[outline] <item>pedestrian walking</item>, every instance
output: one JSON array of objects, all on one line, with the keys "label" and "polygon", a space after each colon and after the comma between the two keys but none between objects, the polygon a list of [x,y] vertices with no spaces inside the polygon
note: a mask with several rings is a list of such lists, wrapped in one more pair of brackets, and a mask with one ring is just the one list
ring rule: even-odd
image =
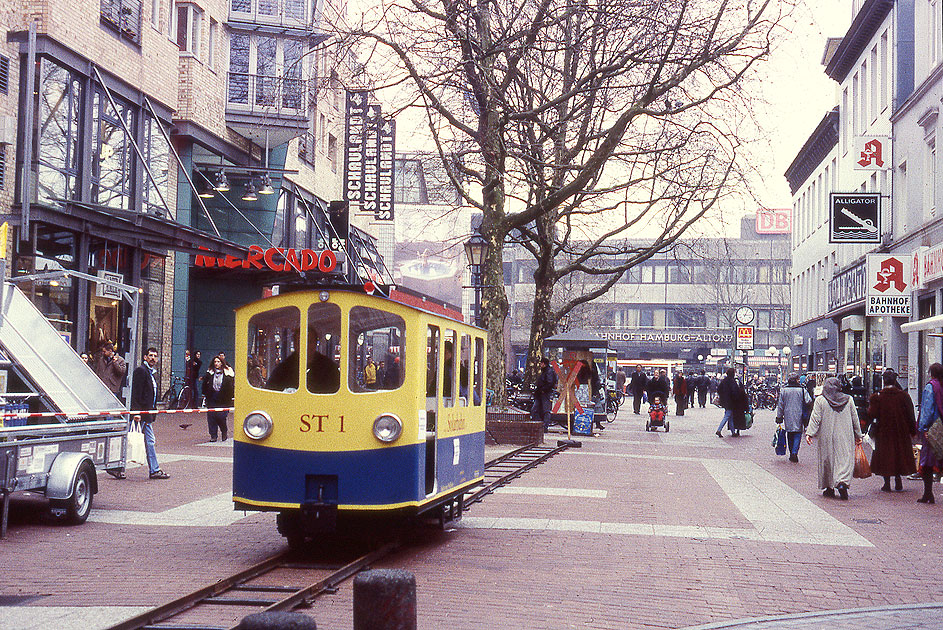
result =
[{"label": "pedestrian walking", "polygon": [[227,424],[228,410],[222,411],[217,409],[232,407],[234,396],[234,378],[226,373],[226,366],[221,357],[217,356],[212,359],[210,368],[203,377],[202,393],[205,398],[206,405],[209,409],[207,413],[208,430],[211,442],[215,442],[217,438],[217,433],[221,431],[221,441],[225,442],[228,438]]},{"label": "pedestrian walking", "polygon": [[740,436],[740,427],[745,427],[745,419],[744,415],[748,407],[748,399],[746,391],[742,384],[736,377],[736,369],[732,367],[726,370],[725,377],[719,384],[717,391],[719,405],[725,410],[722,420],[715,433],[719,437],[723,437],[722,432],[725,426],[730,430],[732,436]]},{"label": "pedestrian walking", "polygon": [[621,394],[625,394],[626,383],[627,377],[624,368],[620,366],[616,372],[615,378],[616,386],[616,391]]},{"label": "pedestrian walking", "polygon": [[800,447],[802,434],[805,428],[804,423],[807,407],[812,404],[812,399],[805,388],[800,385],[798,374],[793,373],[788,376],[787,382],[780,392],[776,417],[776,423],[783,424],[787,435],[787,442],[790,452],[789,461],[798,463],[798,452]]},{"label": "pedestrian walking", "polygon": [[[150,411],[156,409],[157,393],[156,366],[158,362],[158,350],[150,346],[146,351],[142,364],[133,370],[132,377],[130,407],[132,411]],[[156,441],[153,426],[155,417],[153,413],[139,413],[142,425],[150,479],[166,479],[170,476],[160,469],[157,457],[155,445]]]},{"label": "pedestrian walking", "polygon": [[818,482],[824,496],[834,497],[837,489],[841,500],[847,500],[849,483],[853,477],[856,445],[862,442],[862,432],[856,409],[850,395],[841,392],[841,384],[838,378],[830,377],[825,380],[822,395],[815,399],[806,433],[807,443],[812,444],[813,438],[818,438]]},{"label": "pedestrian walking", "polygon": [[687,383],[683,373],[679,371],[674,376],[672,387],[673,396],[674,396],[676,404],[676,416],[684,416],[684,412],[688,405],[688,394]]},{"label": "pedestrian walking", "polygon": [[531,410],[531,416],[533,420],[542,422],[545,432],[549,430],[551,414],[551,397],[552,393],[557,387],[558,379],[555,371],[551,368],[549,359],[543,356],[540,360],[540,369],[535,384],[534,400]]},{"label": "pedestrian walking", "polygon": [[641,366],[637,365],[629,380],[628,387],[629,391],[633,396],[633,408],[636,415],[640,415],[640,406],[644,398],[649,379],[647,375],[642,370]]},{"label": "pedestrian walking", "polygon": [[710,386],[710,380],[706,375],[704,370],[701,370],[697,377],[696,382],[697,401],[700,408],[706,408],[707,400]]},{"label": "pedestrian walking", "polygon": [[871,396],[866,412],[874,425],[873,435],[875,446],[870,465],[873,474],[884,477],[884,484],[880,490],[887,492],[891,492],[890,477],[895,477],[895,491],[903,491],[902,476],[917,472],[913,454],[912,439],[917,433],[913,401],[907,392],[902,390],[897,381],[897,375],[891,370],[886,370],[882,378],[883,388]]},{"label": "pedestrian walking", "polygon": [[919,464],[921,476],[924,483],[924,494],[917,502],[935,504],[934,496],[932,491],[933,477],[935,469],[943,466],[943,461],[936,454],[926,438],[926,433],[937,419],[943,417],[943,365],[934,362],[929,368],[930,379],[921,394],[918,433],[920,437],[921,447]]},{"label": "pedestrian walking", "polygon": [[122,391],[127,371],[127,364],[125,360],[115,352],[114,343],[107,341],[101,345],[98,358],[93,364],[93,368],[95,372],[106,386],[119,400],[123,400]]},{"label": "pedestrian walking", "polygon": [[200,351],[194,352],[186,348],[184,355],[184,363],[185,367],[184,378],[185,385],[190,387],[191,397],[188,403],[188,408],[196,408],[199,403],[199,394],[198,381],[200,377],[203,363],[200,357]]}]

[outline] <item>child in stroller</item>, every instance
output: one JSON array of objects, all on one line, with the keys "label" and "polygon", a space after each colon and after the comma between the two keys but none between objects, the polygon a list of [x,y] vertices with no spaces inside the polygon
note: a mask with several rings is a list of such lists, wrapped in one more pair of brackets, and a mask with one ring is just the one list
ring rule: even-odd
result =
[{"label": "child in stroller", "polygon": [[646,431],[655,431],[657,427],[662,425],[667,433],[670,429],[670,423],[666,420],[667,410],[667,406],[664,401],[664,398],[661,393],[652,395],[649,407],[649,418],[646,422]]}]

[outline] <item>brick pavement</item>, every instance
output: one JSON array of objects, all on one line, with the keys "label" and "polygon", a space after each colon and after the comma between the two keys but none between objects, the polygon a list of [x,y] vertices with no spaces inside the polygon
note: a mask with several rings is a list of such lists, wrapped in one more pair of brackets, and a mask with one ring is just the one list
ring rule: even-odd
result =
[{"label": "brick pavement", "polygon": [[[685,418],[672,417],[671,433],[645,433],[643,416],[634,416],[629,406],[599,437],[581,438],[583,448],[572,449],[524,476],[510,488],[471,508],[459,528],[446,532],[422,532],[416,545],[388,562],[416,573],[421,629],[663,628],[712,627],[760,630],[942,628],[941,608],[912,606],[943,601],[934,579],[943,553],[940,522],[942,506],[917,505],[920,481],[905,481],[905,493],[881,493],[879,479],[855,480],[847,503],[821,497],[814,487],[814,447],[803,447],[798,466],[774,455],[770,443],[773,427],[771,412],[759,412],[756,427],[740,439],[713,436],[720,410],[689,410]],[[0,628],[92,628],[107,626],[108,615],[121,616],[202,586],[284,548],[271,514],[233,514],[228,503],[231,445],[207,443],[202,416],[186,420],[170,417],[158,427],[158,452],[171,480],[149,481],[143,468],[131,471],[126,482],[103,476],[92,519],[82,527],[58,527],[42,522],[41,500],[18,501],[7,540],[0,542]],[[351,629],[351,591],[346,585],[310,610],[322,629]],[[889,606],[895,609],[822,616],[808,613]],[[734,620],[778,617],[745,625]]]}]

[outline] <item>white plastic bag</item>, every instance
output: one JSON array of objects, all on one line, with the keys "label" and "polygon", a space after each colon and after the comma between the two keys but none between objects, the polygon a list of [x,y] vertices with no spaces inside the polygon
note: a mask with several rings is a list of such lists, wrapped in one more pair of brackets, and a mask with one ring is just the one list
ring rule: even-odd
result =
[{"label": "white plastic bag", "polygon": [[147,463],[146,452],[142,427],[142,423],[138,420],[132,420],[127,436],[127,444],[126,465],[135,464],[141,464],[143,465]]}]

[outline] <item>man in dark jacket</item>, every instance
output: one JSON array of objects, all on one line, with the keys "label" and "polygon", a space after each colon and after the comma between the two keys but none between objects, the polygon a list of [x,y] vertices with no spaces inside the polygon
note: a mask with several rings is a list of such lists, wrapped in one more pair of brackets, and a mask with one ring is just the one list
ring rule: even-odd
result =
[{"label": "man in dark jacket", "polygon": [[[156,348],[150,347],[146,351],[143,363],[133,371],[132,377],[130,407],[131,411],[149,411],[156,409],[157,387],[155,367],[158,361],[158,352]],[[166,479],[170,476],[160,469],[156,454],[153,426],[154,415],[150,413],[139,414],[142,425],[149,470],[150,479]]]},{"label": "man in dark jacket", "polygon": [[633,396],[633,408],[636,415],[640,414],[640,406],[649,380],[647,376],[642,370],[641,366],[637,364],[635,371],[631,376],[628,387],[630,392]]},{"label": "man in dark jacket", "polygon": [[550,426],[551,410],[551,398],[552,392],[556,389],[558,381],[556,372],[551,368],[549,358],[543,357],[540,360],[540,370],[535,383],[534,399],[531,411],[531,416],[533,420],[542,422],[544,427],[544,431],[548,431]]},{"label": "man in dark jacket", "polygon": [[648,398],[650,403],[655,395],[661,396],[663,404],[667,405],[669,396],[671,391],[671,383],[668,378],[666,370],[662,369],[648,382]]},{"label": "man in dark jacket", "polygon": [[722,431],[726,425],[733,436],[740,436],[738,426],[742,423],[743,415],[747,407],[747,396],[742,384],[736,378],[736,369],[731,367],[726,370],[726,375],[718,387],[719,404],[725,411],[723,418],[716,432],[717,437],[723,437]]}]

